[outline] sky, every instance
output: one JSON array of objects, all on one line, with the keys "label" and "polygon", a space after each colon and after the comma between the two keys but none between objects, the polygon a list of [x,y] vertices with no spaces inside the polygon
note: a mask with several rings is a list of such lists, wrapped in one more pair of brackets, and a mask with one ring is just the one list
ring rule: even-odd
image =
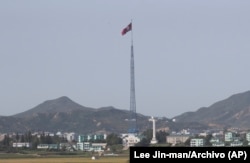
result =
[{"label": "sky", "polygon": [[[133,36],[135,71],[136,112],[142,114],[152,116],[162,116],[170,118],[177,116],[185,112],[195,111],[202,107],[208,107],[216,102],[226,99],[232,95],[250,90],[250,0],[158,0],[105,0],[0,0],[0,116],[10,116],[31,109],[45,101],[65,96],[83,106],[95,108],[110,106],[120,109],[129,110],[130,101],[130,55],[131,37]],[[133,30],[122,36],[121,31],[132,21]]]}]

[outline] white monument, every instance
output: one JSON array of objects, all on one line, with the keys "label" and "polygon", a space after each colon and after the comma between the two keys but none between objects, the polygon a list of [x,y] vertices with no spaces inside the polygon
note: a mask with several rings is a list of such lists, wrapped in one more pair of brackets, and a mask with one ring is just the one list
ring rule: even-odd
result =
[{"label": "white monument", "polygon": [[158,142],[156,138],[155,124],[155,120],[154,117],[152,117],[148,120],[151,121],[152,121],[153,125],[153,136],[151,141],[150,144],[157,144]]}]

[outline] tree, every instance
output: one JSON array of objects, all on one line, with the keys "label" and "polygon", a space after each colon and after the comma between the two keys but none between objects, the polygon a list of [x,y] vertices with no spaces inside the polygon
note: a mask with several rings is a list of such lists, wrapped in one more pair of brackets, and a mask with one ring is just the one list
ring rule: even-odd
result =
[{"label": "tree", "polygon": [[149,146],[150,142],[151,141],[145,138],[142,138],[141,141],[134,145],[137,146],[141,147],[145,147]]},{"label": "tree", "polygon": [[118,153],[122,153],[121,152],[123,148],[122,144],[115,144],[117,145],[112,145],[110,148],[112,152]]},{"label": "tree", "polygon": [[185,147],[186,146],[190,146],[191,137],[189,137],[186,141],[187,142],[184,142]]},{"label": "tree", "polygon": [[28,131],[28,133],[26,133],[26,140],[27,142],[31,142],[32,140],[32,135],[31,131]]},{"label": "tree", "polygon": [[109,146],[113,145],[122,144],[122,140],[117,134],[111,133],[113,134],[109,134],[106,139],[107,143],[107,145],[111,145]]},{"label": "tree", "polygon": [[37,146],[40,142],[39,138],[36,136],[34,137],[32,137],[32,148],[35,149],[37,148]]},{"label": "tree", "polygon": [[205,138],[204,140],[205,142],[205,146],[211,146],[212,145],[210,141],[213,137],[212,134],[208,134]]},{"label": "tree", "polygon": [[52,137],[48,135],[46,136],[45,137],[45,144],[52,144],[53,142],[52,138],[50,138]]},{"label": "tree", "polygon": [[25,142],[25,136],[23,135],[21,135],[21,139],[20,142]]},{"label": "tree", "polygon": [[45,133],[43,131],[42,134],[40,136],[40,143],[45,144],[46,140],[45,141],[46,137],[45,139]]},{"label": "tree", "polygon": [[149,129],[145,131],[141,134],[142,138],[141,141],[134,145],[137,146],[149,146],[150,142],[152,138],[153,130],[151,129]]},{"label": "tree", "polygon": [[19,142],[20,137],[18,131],[16,134],[16,139],[15,137],[16,140],[14,141]]},{"label": "tree", "polygon": [[158,143],[166,143],[166,136],[169,135],[166,131],[160,131],[156,133],[156,138],[158,141]]},{"label": "tree", "polygon": [[3,142],[3,146],[8,146],[6,147],[10,146],[11,139],[8,134],[4,136]]},{"label": "tree", "polygon": [[153,134],[153,130],[151,129],[147,129],[149,130],[144,131],[142,134],[143,137],[150,142],[150,141],[152,138]]}]

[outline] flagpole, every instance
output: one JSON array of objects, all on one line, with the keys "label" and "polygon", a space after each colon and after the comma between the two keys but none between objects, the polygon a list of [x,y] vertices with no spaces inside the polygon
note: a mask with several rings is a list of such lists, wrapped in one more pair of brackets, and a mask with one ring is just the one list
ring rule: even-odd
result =
[{"label": "flagpole", "polygon": [[131,51],[130,68],[130,109],[129,132],[131,132],[135,134],[137,134],[137,125],[136,108],[135,91],[135,86],[134,63],[134,54],[133,45],[133,41],[132,18],[131,21],[122,31],[121,34],[124,35],[128,32],[130,31],[131,33]]},{"label": "flagpole", "polygon": [[130,83],[131,81],[130,86],[130,112],[131,116],[130,123],[130,129],[133,131],[129,131],[135,134],[137,134],[137,124],[136,109],[136,105],[135,88],[135,82],[134,65],[134,57],[133,40],[133,29],[132,18],[131,21],[131,53],[130,70]]},{"label": "flagpole", "polygon": [[132,18],[131,20],[131,27],[132,25],[131,32],[131,46],[133,46],[133,29]]}]

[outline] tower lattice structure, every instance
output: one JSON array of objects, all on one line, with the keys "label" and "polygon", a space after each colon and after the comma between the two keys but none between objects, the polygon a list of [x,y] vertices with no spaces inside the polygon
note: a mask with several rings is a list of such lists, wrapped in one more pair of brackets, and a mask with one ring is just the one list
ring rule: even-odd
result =
[{"label": "tower lattice structure", "polygon": [[137,133],[138,129],[137,128],[137,123],[136,108],[136,104],[135,87],[135,76],[134,59],[134,53],[133,44],[132,42],[131,48],[131,52],[130,69],[130,119],[129,123],[130,121],[129,128],[129,133]]}]

